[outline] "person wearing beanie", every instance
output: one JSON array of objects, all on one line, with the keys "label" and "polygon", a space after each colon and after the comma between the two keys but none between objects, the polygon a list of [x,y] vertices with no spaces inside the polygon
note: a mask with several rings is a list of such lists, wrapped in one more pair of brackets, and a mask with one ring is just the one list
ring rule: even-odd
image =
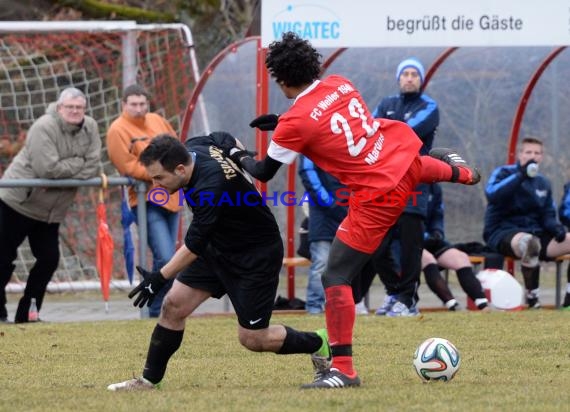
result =
[{"label": "person wearing beanie", "polygon": [[411,68],[415,69],[418,76],[419,74],[420,85],[423,85],[425,77],[425,71],[423,66],[421,62],[415,58],[411,57],[403,60],[398,66],[396,74],[396,80],[399,84],[400,78],[402,74],[405,69]]},{"label": "person wearing beanie", "polygon": [[[405,209],[397,221],[392,239],[392,248],[399,271],[384,271],[381,275],[381,279],[386,288],[386,298],[383,305],[377,310],[377,314],[391,317],[408,316],[418,315],[417,304],[418,297],[417,293],[421,272],[421,263],[424,235],[424,221],[427,211],[427,196],[428,186],[420,183],[415,189],[419,194],[409,199]],[[384,118],[406,122],[414,131],[423,143],[419,154],[426,155],[431,149],[439,122],[439,111],[437,103],[430,97],[424,93],[422,88],[425,77],[424,67],[420,61],[413,57],[409,57],[399,63],[396,72],[396,80],[399,87],[399,94],[383,98],[372,114],[375,118]]]},{"label": "person wearing beanie", "polygon": [[402,121],[412,127],[423,143],[421,150],[421,154],[427,154],[432,147],[433,142],[439,122],[439,110],[436,101],[423,92],[423,86],[425,78],[425,71],[424,67],[420,61],[413,57],[405,59],[398,64],[396,72],[396,80],[399,87],[399,94],[390,96],[383,98],[372,114],[376,117],[385,118]]}]

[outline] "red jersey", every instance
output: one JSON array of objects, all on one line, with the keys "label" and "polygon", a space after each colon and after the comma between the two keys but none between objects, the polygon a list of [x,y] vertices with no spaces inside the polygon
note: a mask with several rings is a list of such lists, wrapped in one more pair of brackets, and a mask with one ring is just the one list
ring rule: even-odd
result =
[{"label": "red jersey", "polygon": [[359,93],[349,80],[341,76],[331,75],[324,79],[316,81],[298,96],[288,111],[280,116],[278,125],[274,132],[268,151],[269,157],[286,164],[291,164],[299,153],[306,156],[322,169],[334,176],[354,191],[369,190],[385,193],[394,188],[404,175],[419,152],[422,142],[408,125],[402,122],[383,119],[374,119]]}]

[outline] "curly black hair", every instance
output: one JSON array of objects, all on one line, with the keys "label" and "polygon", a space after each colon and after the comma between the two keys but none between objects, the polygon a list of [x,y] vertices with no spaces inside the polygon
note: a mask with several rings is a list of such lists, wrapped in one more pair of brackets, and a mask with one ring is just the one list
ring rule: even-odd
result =
[{"label": "curly black hair", "polygon": [[265,64],[270,74],[278,82],[282,82],[287,86],[292,87],[296,87],[309,84],[318,79],[321,73],[321,61],[322,55],[317,52],[308,41],[301,38],[296,34],[292,32],[285,32],[282,36],[282,40],[273,42],[269,45],[267,54]]}]

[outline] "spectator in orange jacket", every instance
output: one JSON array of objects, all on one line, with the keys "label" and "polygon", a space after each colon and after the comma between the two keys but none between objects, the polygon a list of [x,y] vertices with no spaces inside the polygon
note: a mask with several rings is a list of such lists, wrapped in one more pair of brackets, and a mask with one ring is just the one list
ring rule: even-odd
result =
[{"label": "spectator in orange jacket", "polygon": [[[107,148],[110,160],[121,174],[149,183],[149,191],[152,190],[150,177],[143,166],[139,162],[139,155],[157,135],[162,134],[177,135],[167,120],[158,114],[149,112],[149,94],[141,85],[129,85],[124,91],[122,98],[122,113],[110,126],[107,133]],[[148,232],[147,241],[153,256],[153,270],[157,270],[167,263],[174,254],[178,232],[179,217],[178,213],[181,207],[181,200],[177,194],[171,195],[167,193],[155,193],[151,195],[147,191],[147,224]],[[149,317],[158,317],[163,298],[170,286],[163,288],[149,309]],[[136,218],[137,200],[135,190],[130,186],[129,191],[129,203]]]}]

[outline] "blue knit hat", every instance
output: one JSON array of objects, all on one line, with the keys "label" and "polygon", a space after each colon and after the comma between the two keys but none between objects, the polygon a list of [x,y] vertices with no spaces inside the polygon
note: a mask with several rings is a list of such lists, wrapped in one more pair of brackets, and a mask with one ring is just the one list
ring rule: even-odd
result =
[{"label": "blue knit hat", "polygon": [[416,69],[420,77],[422,85],[425,77],[425,71],[423,66],[419,60],[415,58],[411,57],[404,60],[399,64],[396,73],[396,80],[399,81],[400,76],[403,71],[407,68],[412,68]]}]

